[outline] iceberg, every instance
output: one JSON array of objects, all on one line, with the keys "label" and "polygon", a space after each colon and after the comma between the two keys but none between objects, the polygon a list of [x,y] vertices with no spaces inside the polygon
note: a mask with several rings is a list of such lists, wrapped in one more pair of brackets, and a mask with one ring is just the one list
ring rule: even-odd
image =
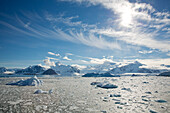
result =
[{"label": "iceberg", "polygon": [[6,85],[11,85],[24,86],[38,86],[43,84],[43,81],[38,79],[35,75],[34,77],[24,80],[23,79],[16,82],[7,83]]}]

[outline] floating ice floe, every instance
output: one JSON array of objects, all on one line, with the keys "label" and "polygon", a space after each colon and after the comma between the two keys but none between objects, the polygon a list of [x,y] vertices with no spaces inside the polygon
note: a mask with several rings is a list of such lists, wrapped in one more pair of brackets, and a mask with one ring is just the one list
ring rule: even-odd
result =
[{"label": "floating ice floe", "polygon": [[115,85],[114,85],[108,82],[109,81],[105,81],[103,82],[92,82],[91,85],[97,85],[95,86],[99,87],[107,89],[116,88],[119,86]]},{"label": "floating ice floe", "polygon": [[53,90],[52,89],[48,91],[44,91],[40,89],[37,90],[33,93],[36,94],[49,94],[53,93]]},{"label": "floating ice floe", "polygon": [[38,79],[35,75],[34,77],[24,80],[22,79],[16,82],[7,83],[6,85],[11,85],[24,86],[37,86],[42,85],[43,81]]}]

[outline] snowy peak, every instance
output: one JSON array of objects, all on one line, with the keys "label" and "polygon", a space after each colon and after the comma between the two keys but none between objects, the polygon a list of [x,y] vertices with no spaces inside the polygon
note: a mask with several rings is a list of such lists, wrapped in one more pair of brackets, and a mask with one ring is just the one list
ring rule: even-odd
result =
[{"label": "snowy peak", "polygon": [[0,74],[2,74],[8,70],[4,67],[0,67]]},{"label": "snowy peak", "polygon": [[94,66],[86,66],[88,67],[84,69],[80,72],[85,73],[95,73],[93,72],[98,73],[103,73],[108,71],[116,67],[117,67],[116,63],[111,62],[107,61],[106,60],[103,64],[99,64]]},{"label": "snowy peak", "polygon": [[74,74],[75,73],[80,73],[80,70],[77,68],[69,65],[65,65],[59,62],[58,63],[57,61],[56,66],[51,66],[51,69],[55,70],[55,72],[63,76],[70,76]]},{"label": "snowy peak", "polygon": [[118,67],[115,68],[110,71],[109,72],[113,74],[129,73],[158,73],[161,71],[157,70],[142,68],[140,68],[140,66],[144,65],[137,61],[133,62],[135,63],[131,63],[129,64],[124,66]]},{"label": "snowy peak", "polygon": [[32,66],[27,67],[29,68],[21,69],[15,72],[17,74],[39,74],[45,71],[45,70],[42,66],[36,65]]},{"label": "snowy peak", "polygon": [[55,63],[56,66],[64,65],[62,63],[58,61],[58,62]]}]

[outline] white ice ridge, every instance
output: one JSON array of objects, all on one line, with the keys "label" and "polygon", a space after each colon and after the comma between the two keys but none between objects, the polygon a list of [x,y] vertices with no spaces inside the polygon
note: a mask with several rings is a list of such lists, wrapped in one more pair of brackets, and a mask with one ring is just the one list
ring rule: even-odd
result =
[{"label": "white ice ridge", "polygon": [[25,86],[38,86],[43,84],[43,81],[38,79],[35,75],[34,77],[24,80],[22,79],[16,82],[7,83],[6,85],[12,85]]}]

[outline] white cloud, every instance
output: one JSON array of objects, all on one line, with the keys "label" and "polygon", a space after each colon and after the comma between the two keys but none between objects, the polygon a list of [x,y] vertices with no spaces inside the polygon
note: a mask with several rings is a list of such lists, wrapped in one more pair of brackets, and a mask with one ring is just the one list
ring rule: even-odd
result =
[{"label": "white cloud", "polygon": [[47,20],[53,22],[57,23],[61,23],[61,22],[67,25],[72,26],[78,26],[82,24],[82,22],[81,21],[77,21],[73,22],[73,18],[74,19],[78,18],[78,16],[66,17],[63,16],[65,15],[57,15],[55,18],[54,16],[47,13],[46,12],[46,16],[45,14]]},{"label": "white cloud", "polygon": [[71,59],[66,56],[63,57],[64,60],[68,60],[69,61],[73,59]]},{"label": "white cloud", "polygon": [[144,54],[152,53],[154,51],[149,50],[151,51],[144,50],[143,51],[139,51],[139,53]]},{"label": "white cloud", "polygon": [[70,32],[70,34],[64,33],[64,32],[60,30],[60,31],[57,32],[61,32],[61,33],[73,38],[75,41],[83,44],[89,46],[98,48],[103,49],[121,49],[121,48],[118,43],[115,42],[117,41],[108,41],[104,39],[104,38],[100,36],[98,37],[96,36],[92,33],[85,35],[84,33],[80,32],[81,33],[76,33]]},{"label": "white cloud", "polygon": [[170,53],[167,53],[167,56],[170,56]]},{"label": "white cloud", "polygon": [[66,53],[66,55],[74,55],[71,53]]},{"label": "white cloud", "polygon": [[55,55],[55,53],[49,52],[48,53],[48,54],[53,55]]},{"label": "white cloud", "polygon": [[[100,4],[107,9],[108,9],[114,12],[114,15],[117,15],[117,19],[114,18],[113,22],[115,27],[110,27],[108,30],[107,25],[105,29],[100,29],[90,30],[93,32],[111,37],[115,39],[120,40],[133,45],[144,46],[150,48],[155,48],[164,51],[169,51],[170,49],[169,44],[170,46],[170,41],[165,38],[169,36],[169,30],[165,28],[166,26],[170,25],[170,20],[169,18],[170,14],[167,12],[157,12],[150,4],[135,2],[137,3],[132,3],[127,0],[63,0],[61,1],[66,1],[82,3],[87,2],[92,5],[96,5]],[[160,33],[158,32],[162,30],[162,29],[168,31],[162,35],[161,34],[162,39],[156,39],[156,37],[159,37]],[[104,39],[103,36],[102,39]],[[152,16],[155,15],[157,16]]]},{"label": "white cloud", "polygon": [[60,56],[60,54],[56,54],[52,52],[48,52],[48,54],[56,56]]},{"label": "white cloud", "polygon": [[166,58],[162,59],[138,59],[137,61],[141,62],[142,63],[147,65],[143,66],[143,67],[155,69],[165,69],[165,67],[162,67],[161,64],[169,65],[170,63],[170,58]]},{"label": "white cloud", "polygon": [[114,62],[121,65],[118,66],[123,66],[129,64],[130,63],[134,63],[132,62],[137,61],[145,65],[141,66],[140,67],[140,68],[144,68],[157,69],[170,69],[170,68],[169,68],[162,66],[161,65],[161,64],[168,65],[170,64],[170,58],[162,58],[158,59],[125,59],[117,61]]},{"label": "white cloud", "polygon": [[43,60],[46,65],[49,66],[55,66],[55,62],[50,61],[51,58],[49,56],[47,59]]},{"label": "white cloud", "polygon": [[76,64],[72,64],[71,66],[76,67],[81,70],[87,67],[87,66],[80,65]]},{"label": "white cloud", "polygon": [[58,62],[59,59],[51,57],[45,57],[48,59],[53,60],[57,60]]},{"label": "white cloud", "polygon": [[103,64],[105,62],[113,62],[112,56],[111,59],[107,58],[100,58],[102,59],[98,58],[88,58],[90,59],[89,63],[94,64]]},{"label": "white cloud", "polygon": [[[68,17],[64,15],[60,15],[54,16],[47,13],[45,15],[45,19],[41,16],[35,13],[24,13],[22,19],[16,15],[16,18],[12,18],[15,24],[11,24],[0,20],[0,24],[5,26],[22,34],[41,39],[47,38],[45,39],[63,40],[85,45],[102,49],[112,49],[110,50],[118,49],[122,49],[117,40],[120,42],[125,42],[125,43],[137,46],[143,46],[148,48],[157,49],[164,51],[169,51],[170,49],[169,45],[170,45],[169,37],[170,30],[167,28],[170,24],[170,20],[169,18],[170,14],[167,12],[157,12],[150,4],[135,2],[137,3],[132,3],[127,0],[60,0],[62,1],[66,1],[82,3],[87,2],[89,7],[89,5],[101,5],[105,8],[113,12],[113,16],[116,15],[109,25],[101,28],[97,27],[97,25],[90,25],[86,24],[81,21],[78,21],[79,17],[77,16]],[[63,23],[72,27],[64,30],[55,26],[55,22]],[[52,26],[45,27],[39,22],[45,22],[53,23]],[[165,31],[164,35],[160,34],[160,31]],[[75,27],[80,27],[80,29],[73,28]],[[110,38],[108,41],[108,37]],[[162,38],[157,38],[160,37]]]}]

